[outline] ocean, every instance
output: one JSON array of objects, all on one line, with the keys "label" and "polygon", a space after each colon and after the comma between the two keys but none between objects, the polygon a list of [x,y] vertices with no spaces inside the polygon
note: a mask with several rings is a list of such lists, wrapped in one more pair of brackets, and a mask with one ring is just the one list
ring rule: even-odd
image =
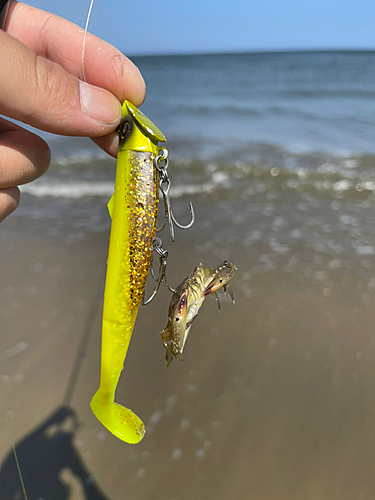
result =
[{"label": "ocean", "polygon": [[[206,234],[207,226],[211,227],[213,240],[237,241],[250,246],[254,241],[278,248],[282,252],[296,241],[330,252],[350,251],[362,254],[373,253],[372,199],[375,186],[374,157],[375,151],[375,52],[331,52],[287,52],[143,57],[133,58],[147,82],[147,97],[142,109],[167,136],[170,159],[171,193],[178,212],[184,213],[189,197],[203,210],[202,218],[193,231],[195,235]],[[103,207],[113,191],[115,163],[87,139],[47,136],[54,156],[49,172],[40,180],[22,187],[23,199],[21,206],[8,224],[18,226],[24,222],[30,232],[39,225],[53,234],[63,228],[74,238],[86,232],[100,231],[108,226],[108,217]]]},{"label": "ocean", "polygon": [[[164,287],[149,306],[141,308],[116,399],[138,413],[146,422],[146,435],[141,444],[130,448],[109,435],[93,417],[88,406],[99,380],[100,316],[110,222],[106,205],[113,192],[116,163],[86,138],[55,137],[42,133],[52,149],[52,166],[42,178],[21,188],[21,205],[0,227],[1,312],[0,381],[4,402],[0,409],[0,444],[3,450],[0,481],[10,498],[16,498],[18,476],[10,446],[16,443],[30,498],[70,498],[62,484],[81,499],[254,500],[370,500],[374,499],[375,427],[375,51],[287,52],[133,57],[147,83],[147,98],[141,109],[167,136],[172,205],[175,216],[182,223],[189,222],[189,199],[193,203],[197,222],[187,231],[176,229],[176,243],[172,243],[167,232],[160,233],[168,252],[168,283],[175,288],[199,262],[211,268],[228,259],[239,268],[231,283],[237,303],[223,296],[220,316],[214,302],[207,299],[194,323],[184,353],[186,361],[164,368],[164,353],[159,334],[165,326],[170,295]],[[80,425],[61,425],[75,418]],[[14,434],[6,430],[10,418]]]}]

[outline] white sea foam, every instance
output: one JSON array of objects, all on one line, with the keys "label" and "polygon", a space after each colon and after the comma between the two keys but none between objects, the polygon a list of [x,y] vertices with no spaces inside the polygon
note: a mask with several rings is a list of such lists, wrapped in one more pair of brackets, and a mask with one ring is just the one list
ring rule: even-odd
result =
[{"label": "white sea foam", "polygon": [[[114,191],[114,182],[93,181],[56,182],[40,180],[36,182],[20,186],[21,192],[39,198],[43,198],[48,197],[52,198],[79,199],[85,197],[110,197]],[[212,176],[212,180],[198,184],[175,185],[171,188],[170,197],[177,198],[187,195],[204,194],[212,192],[219,187],[229,187],[228,178],[227,174],[219,172],[216,175]]]},{"label": "white sea foam", "polygon": [[90,182],[86,181],[76,181],[67,183],[37,182],[20,186],[21,192],[40,198],[50,197],[55,198],[78,199],[84,197],[89,197],[98,196],[109,197],[113,194],[114,188],[114,184],[111,182],[102,182],[94,181]]},{"label": "white sea foam", "polygon": [[370,255],[374,254],[374,247],[370,245],[358,245],[360,246],[356,246],[356,253],[359,255]]},{"label": "white sea foam", "polygon": [[28,348],[29,344],[25,341],[23,341],[14,346],[14,347],[6,349],[0,357],[0,362],[4,362],[6,359],[18,354],[22,352]]}]

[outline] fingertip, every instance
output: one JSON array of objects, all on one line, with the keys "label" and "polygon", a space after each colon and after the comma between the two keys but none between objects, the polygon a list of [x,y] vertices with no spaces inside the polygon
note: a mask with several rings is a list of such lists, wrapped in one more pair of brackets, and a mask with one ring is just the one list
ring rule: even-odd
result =
[{"label": "fingertip", "polygon": [[0,223],[8,216],[18,207],[20,199],[20,192],[17,186],[9,188],[0,189]]},{"label": "fingertip", "polygon": [[115,131],[105,136],[94,138],[92,138],[93,142],[96,144],[103,150],[112,157],[117,158],[119,142],[119,138],[117,133]]},{"label": "fingertip", "polygon": [[21,183],[26,183],[35,180],[44,174],[48,170],[51,159],[51,150],[47,143],[39,136],[30,132],[22,130],[24,140],[23,145],[24,150],[23,155],[29,161],[30,165],[33,165],[33,172],[28,174],[27,178]]},{"label": "fingertip", "polygon": [[106,125],[111,125],[115,126],[121,121],[121,104],[117,98],[110,92],[102,88],[94,86],[82,81],[79,81],[79,89],[81,108],[83,113],[87,114],[90,118]]},{"label": "fingertip", "polygon": [[50,165],[52,154],[51,155],[51,150],[49,146],[46,141],[44,141],[41,137],[37,136],[40,141],[39,153],[40,155],[40,161],[39,165],[38,174],[39,177],[45,173],[48,169]]},{"label": "fingertip", "polygon": [[139,82],[138,86],[137,87],[137,93],[134,104],[135,106],[140,107],[143,103],[145,101],[146,93],[146,84],[144,79],[139,69],[135,66],[138,75],[137,75]]},{"label": "fingertip", "polygon": [[[5,188],[27,183],[36,179],[45,173],[49,167],[51,156],[50,148],[44,140],[31,132],[18,127],[12,126],[10,130],[0,131],[0,185]],[[4,121],[2,123],[4,127],[9,124]]]},{"label": "fingertip", "polygon": [[[146,94],[146,86],[145,81],[138,67],[127,57],[116,49],[117,48],[105,45],[108,52],[113,52],[113,57],[103,61],[102,63],[104,71],[93,74],[89,71],[91,68],[86,69],[89,74],[91,80],[95,80],[94,85],[103,86],[112,92],[122,102],[128,100],[138,107],[144,102]],[[103,74],[107,76],[106,85],[104,85]],[[100,39],[98,43],[103,43]],[[98,80],[100,77],[100,83]]]}]

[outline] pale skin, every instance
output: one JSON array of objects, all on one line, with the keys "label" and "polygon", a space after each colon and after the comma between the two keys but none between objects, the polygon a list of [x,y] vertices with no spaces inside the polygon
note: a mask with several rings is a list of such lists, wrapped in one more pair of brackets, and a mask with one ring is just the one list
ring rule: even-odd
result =
[{"label": "pale skin", "polygon": [[[11,2],[4,30],[0,30],[0,115],[18,120],[45,131],[61,135],[90,137],[105,151],[113,157],[117,156],[118,139],[115,130],[120,121],[121,113],[121,103],[126,99],[139,106],[145,98],[145,85],[142,77],[135,65],[113,46],[89,34],[86,39],[84,68],[87,84],[82,81],[82,53],[83,29],[61,18],[18,2]],[[0,222],[17,208],[20,196],[18,186],[35,180],[47,170],[50,160],[50,152],[46,143],[38,136],[0,117]]]}]

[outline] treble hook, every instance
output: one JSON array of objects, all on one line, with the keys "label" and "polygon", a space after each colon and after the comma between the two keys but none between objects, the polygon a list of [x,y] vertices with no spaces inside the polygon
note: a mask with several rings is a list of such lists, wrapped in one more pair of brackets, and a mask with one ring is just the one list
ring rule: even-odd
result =
[{"label": "treble hook", "polygon": [[168,251],[162,248],[162,241],[159,237],[154,237],[152,245],[154,250],[159,256],[159,268],[158,277],[155,276],[153,269],[153,253],[152,255],[150,268],[153,279],[157,282],[153,291],[150,297],[145,302],[143,294],[142,305],[146,305],[150,303],[153,299],[157,293],[159,289],[162,281],[173,294],[176,291],[171,287],[169,285],[166,279],[166,271],[167,263]]},{"label": "treble hook", "polygon": [[[171,183],[167,172],[168,162],[168,150],[162,149],[157,157],[155,158],[154,163],[155,166],[159,172],[160,179],[159,186],[163,196],[165,211],[164,217],[164,221],[161,227],[156,230],[156,232],[160,232],[165,226],[168,219],[169,228],[172,241],[174,241],[174,229],[173,224],[182,229],[189,229],[193,224],[195,220],[195,215],[192,203],[193,202],[189,201],[190,212],[191,216],[191,221],[187,225],[183,225],[178,222],[175,217],[172,210],[170,198],[169,193]],[[165,161],[165,164],[162,166],[158,165],[160,161]]]},{"label": "treble hook", "polygon": [[190,228],[193,224],[195,220],[195,215],[191,200],[189,201],[191,220],[189,224],[185,225],[180,224],[175,218],[171,207],[171,203],[169,195],[170,184],[170,180],[166,181],[167,186],[165,189],[164,185],[159,186],[163,195],[165,210],[164,221],[162,226],[155,232],[159,232],[165,227],[167,219],[168,221],[169,229],[172,241],[174,242],[174,229],[173,224],[175,224],[178,228],[182,229],[186,229]]}]

